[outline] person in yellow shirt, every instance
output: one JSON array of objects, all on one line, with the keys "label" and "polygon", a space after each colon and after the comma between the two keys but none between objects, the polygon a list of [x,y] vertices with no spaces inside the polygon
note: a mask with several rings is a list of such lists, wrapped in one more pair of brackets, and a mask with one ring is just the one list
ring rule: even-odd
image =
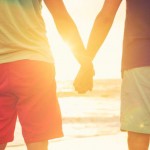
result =
[{"label": "person in yellow shirt", "polygon": [[42,3],[43,1],[45,3],[49,11],[52,15],[57,28],[63,39],[72,44],[74,44],[72,51],[77,60],[82,66],[87,68],[87,63],[90,64],[88,69],[92,69],[92,65],[85,53],[85,49],[76,26],[67,11],[62,0],[0,0],[0,72],[0,150],[4,150],[8,142],[13,141],[14,135],[14,131],[17,115],[22,127],[22,133],[28,150],[48,150],[48,139],[58,138],[63,136],[61,114],[57,98],[56,91],[55,74],[54,61],[46,35],[45,25],[41,15]]}]

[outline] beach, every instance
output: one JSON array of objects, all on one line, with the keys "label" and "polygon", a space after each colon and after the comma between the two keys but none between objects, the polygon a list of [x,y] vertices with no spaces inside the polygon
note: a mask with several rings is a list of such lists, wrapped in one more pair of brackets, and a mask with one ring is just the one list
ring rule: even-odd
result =
[{"label": "beach", "polygon": [[[107,150],[111,149],[120,150],[127,150],[127,145],[126,140],[127,136],[125,132],[120,132],[120,93],[121,79],[111,79],[109,80],[94,80],[94,86],[93,91],[85,94],[79,94],[74,91],[72,84],[73,81],[59,81],[57,84],[57,92],[61,109],[63,120],[63,125],[64,137],[62,138],[49,141],[49,149],[56,150],[79,150],[83,149],[88,150]],[[18,121],[15,132],[15,140],[8,144],[7,150],[26,150],[23,139],[21,135],[21,127]]]}]

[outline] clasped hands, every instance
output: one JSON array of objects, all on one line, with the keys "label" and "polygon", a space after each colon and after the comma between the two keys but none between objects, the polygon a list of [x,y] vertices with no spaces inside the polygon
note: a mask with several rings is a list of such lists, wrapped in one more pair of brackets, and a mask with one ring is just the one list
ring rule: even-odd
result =
[{"label": "clasped hands", "polygon": [[76,76],[73,84],[75,89],[75,91],[76,91],[80,94],[86,93],[87,91],[91,91],[93,87],[93,78],[95,74],[93,65],[91,60],[89,59],[87,58],[89,57],[85,57],[82,59],[85,59],[83,64],[81,64],[80,68]]}]

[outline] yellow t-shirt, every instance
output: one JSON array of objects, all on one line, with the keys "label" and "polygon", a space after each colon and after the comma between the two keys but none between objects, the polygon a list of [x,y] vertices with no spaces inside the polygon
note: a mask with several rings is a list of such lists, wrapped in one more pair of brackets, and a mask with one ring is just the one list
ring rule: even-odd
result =
[{"label": "yellow t-shirt", "polygon": [[26,59],[33,60],[45,61],[51,63],[53,63],[53,58],[51,53],[50,48],[46,35],[46,31],[44,22],[41,15],[41,0],[0,0],[0,63],[4,63],[9,62]]}]

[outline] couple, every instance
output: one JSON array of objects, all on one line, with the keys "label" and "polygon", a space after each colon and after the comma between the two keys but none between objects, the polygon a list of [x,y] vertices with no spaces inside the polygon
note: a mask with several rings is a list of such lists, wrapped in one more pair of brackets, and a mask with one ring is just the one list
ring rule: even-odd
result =
[{"label": "couple", "polygon": [[[42,0],[0,0],[0,75],[0,150],[4,150],[8,142],[13,141],[14,131],[17,115],[22,127],[22,133],[28,150],[48,150],[48,140],[51,139],[61,137],[63,136],[61,114],[56,94],[55,71],[53,63],[54,62],[46,36],[45,26],[41,14],[41,8]],[[124,37],[122,63],[122,79],[123,77],[121,96],[121,130],[128,132],[128,144],[129,150],[148,150],[150,134],[150,14],[150,0],[126,0],[127,7]],[[75,90],[80,93],[84,93],[89,90],[92,90],[94,71],[92,61],[105,39],[113,22],[116,13],[122,1],[123,0],[105,0],[103,7],[100,11],[95,20],[88,42],[87,49],[85,49],[76,26],[67,11],[62,0],[43,0],[52,16],[59,32],[63,39],[74,45],[72,51],[75,57],[81,66],[74,83]]]}]

